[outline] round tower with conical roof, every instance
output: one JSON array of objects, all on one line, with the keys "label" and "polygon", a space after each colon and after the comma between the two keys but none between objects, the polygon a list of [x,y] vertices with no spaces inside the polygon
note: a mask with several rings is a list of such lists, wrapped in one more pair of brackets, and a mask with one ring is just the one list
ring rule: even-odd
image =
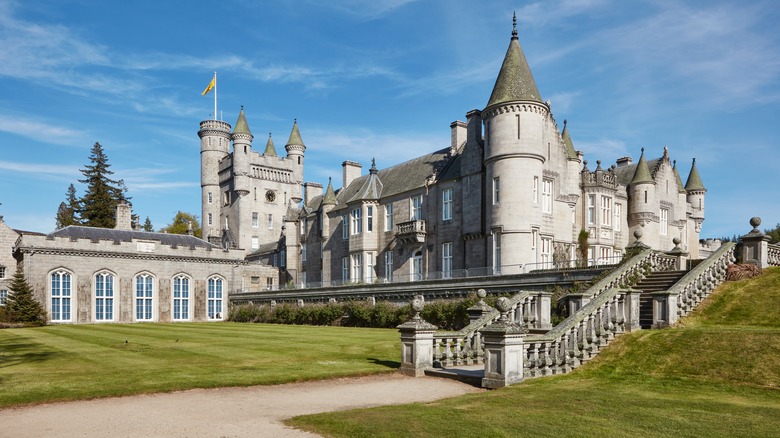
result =
[{"label": "round tower with conical roof", "polygon": [[695,224],[695,231],[698,235],[701,229],[701,226],[704,220],[704,199],[706,191],[707,191],[703,184],[697,168],[695,158],[693,158],[692,165],[685,187],[687,197],[687,201],[691,206],[691,217]]},{"label": "round tower with conical roof", "polygon": [[533,187],[534,181],[540,182],[547,157],[547,128],[551,118],[549,107],[543,103],[517,36],[516,17],[513,17],[513,30],[509,46],[488,103],[482,113],[485,131],[484,142],[484,160],[486,176],[486,214],[487,230],[492,236],[492,250],[488,250],[489,263],[497,270],[503,266],[532,263],[531,252],[527,250],[535,245],[532,225],[542,223],[542,212],[540,208],[535,208]]},{"label": "round tower with conical roof", "polygon": [[233,165],[234,191],[240,196],[244,196],[250,192],[250,162],[251,146],[253,138],[246,119],[243,106],[242,106],[235,126],[232,134],[233,146]]},{"label": "round tower with conical roof", "polygon": [[219,162],[228,156],[231,137],[231,126],[226,122],[214,119],[201,121],[198,134],[201,140],[201,154],[202,222],[203,238],[207,240],[217,240],[221,237],[220,222],[220,216],[221,196],[219,182]]},{"label": "round tower with conical roof", "polygon": [[[642,148],[640,158],[635,169],[633,177],[628,187],[629,201],[629,230],[630,234],[639,228],[644,228],[654,223],[652,219],[657,215],[656,184],[652,177],[644,152],[644,148]],[[643,231],[643,235],[650,237],[659,235],[657,229]]]},{"label": "round tower with conical roof", "polygon": [[[299,184],[303,183],[304,155],[306,148],[303,142],[297,123],[297,118],[294,122],[289,139],[285,147],[287,154],[287,158],[293,161],[293,176],[295,181]],[[302,201],[300,184],[298,186],[296,191],[291,194],[291,198],[296,203]]]}]

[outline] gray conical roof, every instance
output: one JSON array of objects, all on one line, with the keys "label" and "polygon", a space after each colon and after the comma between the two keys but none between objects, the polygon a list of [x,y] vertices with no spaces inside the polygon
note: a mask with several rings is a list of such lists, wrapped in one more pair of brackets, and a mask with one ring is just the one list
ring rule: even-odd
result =
[{"label": "gray conical roof", "polygon": [[486,107],[488,107],[498,104],[515,101],[532,101],[542,103],[541,97],[524,54],[517,37],[516,26],[513,30],[512,37],[490,98]]},{"label": "gray conical roof", "polygon": [[576,150],[575,150],[569,133],[567,127],[567,120],[564,120],[564,126],[563,130],[561,134],[566,150],[567,156],[569,158],[577,158]]},{"label": "gray conical roof", "polygon": [[305,146],[305,145],[302,140],[297,123],[297,119],[296,119],[293,126],[287,145],[300,145]]},{"label": "gray conical roof", "polygon": [[235,134],[241,134],[252,135],[247,123],[244,112],[243,106],[242,106],[236,123],[233,132]]},{"label": "gray conical roof", "polygon": [[685,185],[686,191],[697,191],[706,190],[703,184],[696,166],[694,157],[692,164],[691,170],[689,174],[688,179]]},{"label": "gray conical roof", "polygon": [[378,200],[382,194],[382,190],[384,185],[378,176],[378,170],[376,167],[374,158],[372,160],[372,165],[369,171],[368,177],[364,183],[354,196],[353,196],[346,202],[352,202],[358,200]]},{"label": "gray conical roof", "polygon": [[331,178],[329,178],[329,182],[322,200],[322,205],[335,205],[337,202],[336,198],[335,193],[332,186]]},{"label": "gray conical roof", "polygon": [[652,183],[653,181],[650,171],[644,156],[644,148],[642,148],[642,152],[633,177],[630,184],[645,183]]},{"label": "gray conical roof", "polygon": [[277,155],[273,141],[271,134],[272,133],[269,133],[269,137],[263,155],[268,156],[272,156],[276,157]]},{"label": "gray conical roof", "polygon": [[673,170],[678,190],[678,192],[686,192],[685,188],[682,182],[681,177],[678,170],[676,166],[676,159],[673,163]]}]

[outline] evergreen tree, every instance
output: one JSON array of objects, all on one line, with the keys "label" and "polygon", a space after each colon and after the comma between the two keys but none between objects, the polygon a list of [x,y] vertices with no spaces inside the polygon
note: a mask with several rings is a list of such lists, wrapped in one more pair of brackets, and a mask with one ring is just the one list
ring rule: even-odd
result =
[{"label": "evergreen tree", "polygon": [[46,313],[42,305],[34,298],[32,289],[27,282],[21,269],[17,269],[12,282],[9,288],[9,294],[6,302],[5,317],[11,322],[16,322],[34,325],[45,325],[46,321]]},{"label": "evergreen tree", "polygon": [[149,217],[147,216],[145,221],[142,227],[143,230],[148,232],[152,232],[155,230],[154,229]]},{"label": "evergreen tree", "polygon": [[85,178],[78,181],[87,185],[86,193],[81,199],[82,207],[80,213],[83,225],[94,227],[113,228],[115,224],[116,205],[122,200],[126,200],[126,188],[123,181],[116,181],[110,178],[114,172],[109,169],[110,165],[101,145],[96,142],[92,148],[89,159],[90,163],[80,170]]},{"label": "evergreen tree", "polygon": [[80,209],[80,202],[76,195],[76,190],[73,184],[70,184],[68,188],[65,201],[61,203],[58,209],[56,219],[56,229],[63,228],[70,225],[79,225],[78,213]]},{"label": "evergreen tree", "polygon": [[201,230],[197,216],[186,212],[178,211],[171,224],[160,230],[161,232],[165,232],[173,234],[187,234],[189,229],[189,223],[192,223],[193,234],[197,237],[201,238]]},{"label": "evergreen tree", "polygon": [[780,223],[778,223],[774,229],[771,229],[765,230],[765,234],[771,238],[770,243],[774,244],[780,242]]}]

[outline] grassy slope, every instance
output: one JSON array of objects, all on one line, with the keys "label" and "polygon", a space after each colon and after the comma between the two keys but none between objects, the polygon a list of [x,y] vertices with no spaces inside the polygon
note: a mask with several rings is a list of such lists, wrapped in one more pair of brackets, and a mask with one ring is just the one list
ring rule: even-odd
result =
[{"label": "grassy slope", "polygon": [[0,330],[0,408],[20,404],[200,388],[267,384],[394,371],[398,364],[398,336],[395,330],[223,323],[188,324],[78,325],[62,325],[37,328]]},{"label": "grassy slope", "polygon": [[288,424],[329,436],[371,437],[506,436],[593,436],[612,437],[635,436],[777,436],[780,424],[780,268],[771,268],[760,278],[727,284],[676,328],[641,332],[622,336],[594,360],[569,375],[537,379],[505,389],[465,396],[428,404],[418,404],[314,415],[295,418]]}]

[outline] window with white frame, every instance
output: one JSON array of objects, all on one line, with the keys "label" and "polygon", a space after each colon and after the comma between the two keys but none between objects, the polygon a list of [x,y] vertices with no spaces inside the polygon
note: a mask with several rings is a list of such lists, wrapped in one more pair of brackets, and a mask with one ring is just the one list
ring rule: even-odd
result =
[{"label": "window with white frame", "polygon": [[418,251],[412,256],[412,264],[411,281],[418,281],[423,279],[423,267],[422,252]]},{"label": "window with white frame", "polygon": [[134,295],[135,299],[135,317],[137,321],[153,321],[153,302],[154,296],[153,277],[148,274],[142,274],[135,277],[135,291]]},{"label": "window with white frame", "polygon": [[590,193],[587,197],[587,223],[591,225],[595,223],[595,195]]},{"label": "window with white frame", "polygon": [[208,192],[207,197],[208,198],[207,200],[208,204],[212,204],[213,202],[213,197],[212,192]]},{"label": "window with white frame", "polygon": [[668,214],[669,210],[661,207],[660,212],[660,229],[659,231],[660,235],[665,236],[668,234]]},{"label": "window with white frame", "polygon": [[602,226],[608,227],[612,225],[612,197],[601,195],[601,210],[602,214],[601,223]]},{"label": "window with white frame", "polygon": [[500,274],[501,270],[501,232],[493,232],[493,268],[494,274]]},{"label": "window with white frame", "polygon": [[[208,279],[207,284],[207,318],[211,320],[219,320],[223,319],[223,292],[224,282],[222,278],[214,276]],[[270,279],[272,285],[273,280]]]},{"label": "window with white frame", "polygon": [[259,248],[259,237],[257,236],[252,236],[251,239],[251,249],[255,250]]},{"label": "window with white frame", "polygon": [[499,177],[494,177],[492,181],[492,197],[493,205],[495,205],[499,204],[500,198],[500,181]]},{"label": "window with white frame", "polygon": [[442,278],[451,278],[452,274],[452,261],[453,257],[452,250],[452,242],[447,242],[442,244]]},{"label": "window with white frame", "polygon": [[0,279],[2,279],[6,278],[6,268],[4,266],[0,266]]},{"label": "window with white frame", "polygon": [[356,253],[351,255],[351,262],[352,272],[351,281],[359,282],[363,280],[362,269],[362,262],[363,260],[362,253]]},{"label": "window with white frame", "polygon": [[552,206],[553,200],[552,196],[553,192],[553,180],[549,179],[542,179],[542,209],[543,213],[552,213]]},{"label": "window with white frame", "polygon": [[614,225],[615,232],[616,231],[621,231],[622,205],[623,204],[615,203]]},{"label": "window with white frame", "polygon": [[393,204],[388,204],[384,206],[385,210],[385,226],[384,231],[393,231],[394,224],[393,213]]},{"label": "window with white frame", "polygon": [[366,255],[366,272],[365,277],[367,282],[373,282],[375,276],[374,267],[374,253],[369,251]]},{"label": "window with white frame", "polygon": [[95,307],[95,321],[112,321],[114,318],[114,289],[115,279],[114,275],[108,272],[102,272],[95,275],[95,287],[94,291]]},{"label": "window with white frame", "polygon": [[189,310],[190,304],[190,280],[187,276],[180,274],[173,278],[173,321],[185,321],[190,319],[190,314]]},{"label": "window with white frame", "polygon": [[259,213],[257,212],[252,212],[252,227],[254,228],[258,228],[259,226]]},{"label": "window with white frame", "polygon": [[352,210],[351,215],[351,234],[354,235],[362,233],[362,211],[360,207],[359,207]]},{"label": "window with white frame", "polygon": [[423,201],[422,195],[418,195],[411,198],[411,220],[422,220],[422,199]]},{"label": "window with white frame", "polygon": [[538,260],[537,248],[538,240],[538,233],[539,233],[537,228],[533,228],[531,232],[531,251],[532,255],[531,259],[535,264]]},{"label": "window with white frame", "polygon": [[392,251],[386,251],[384,255],[385,273],[385,277],[387,281],[392,281],[393,277],[394,268],[393,263],[393,255]]},{"label": "window with white frame", "polygon": [[1,290],[0,291],[0,306],[2,306],[6,305],[6,303],[8,296],[8,290],[3,289]]},{"label": "window with white frame", "polygon": [[51,321],[71,321],[72,274],[63,270],[54,272],[50,275],[51,285]]},{"label": "window with white frame", "polygon": [[348,216],[346,215],[342,215],[342,238],[343,240],[347,240],[349,236],[349,227]]},{"label": "window with white frame", "polygon": [[300,232],[301,236],[305,236],[307,232],[308,226],[308,218],[304,217],[300,219]]},{"label": "window with white frame", "polygon": [[543,264],[543,268],[550,268],[552,261],[552,238],[548,237],[541,237],[540,242],[540,260]]},{"label": "window with white frame", "polygon": [[373,206],[367,206],[367,215],[366,220],[367,218],[366,227],[366,231],[370,233],[371,232],[373,231]]},{"label": "window with white frame", "polygon": [[268,229],[273,229],[273,216],[272,214],[268,214],[267,217],[267,225]]},{"label": "window with white frame", "polygon": [[342,257],[341,262],[342,260],[342,281],[346,282],[350,279],[349,262],[349,258],[347,257]]},{"label": "window with white frame", "polygon": [[442,191],[442,220],[452,220],[453,204],[453,188],[447,188]]},{"label": "window with white frame", "polygon": [[612,259],[612,248],[607,246],[602,246],[601,248],[600,246],[599,258],[600,256],[599,264],[602,265],[607,264],[611,264],[612,262],[611,257]]},{"label": "window with white frame", "polygon": [[538,203],[539,185],[539,179],[536,175],[533,178],[533,184],[532,188],[533,192],[533,202],[534,204]]}]

